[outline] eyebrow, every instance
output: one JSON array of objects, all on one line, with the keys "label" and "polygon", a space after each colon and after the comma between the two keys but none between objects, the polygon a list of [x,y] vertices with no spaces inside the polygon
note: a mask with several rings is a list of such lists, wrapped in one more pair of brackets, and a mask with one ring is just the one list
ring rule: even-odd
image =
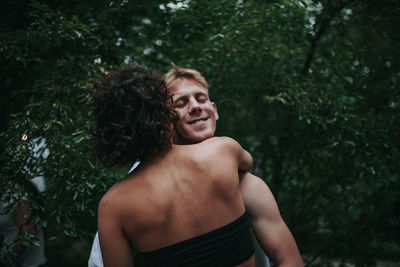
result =
[{"label": "eyebrow", "polygon": [[176,102],[185,98],[187,98],[187,96],[183,95],[185,96],[180,96],[176,99],[173,101]]}]

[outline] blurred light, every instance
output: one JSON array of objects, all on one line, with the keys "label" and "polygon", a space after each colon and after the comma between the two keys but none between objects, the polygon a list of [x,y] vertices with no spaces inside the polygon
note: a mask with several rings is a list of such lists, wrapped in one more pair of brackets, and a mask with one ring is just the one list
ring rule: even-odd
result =
[{"label": "blurred light", "polygon": [[122,43],[123,39],[120,37],[117,39],[116,46],[120,46]]},{"label": "blurred light", "polygon": [[107,75],[108,73],[108,71],[107,71],[102,67],[99,68],[99,69],[102,73]]},{"label": "blurred light", "polygon": [[95,65],[96,64],[100,64],[102,61],[100,57],[96,57],[94,60]]}]

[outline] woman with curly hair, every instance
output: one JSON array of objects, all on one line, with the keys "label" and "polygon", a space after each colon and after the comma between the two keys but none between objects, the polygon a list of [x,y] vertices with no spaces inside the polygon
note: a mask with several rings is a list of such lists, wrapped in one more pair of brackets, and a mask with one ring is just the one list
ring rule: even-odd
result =
[{"label": "woman with curly hair", "polygon": [[250,226],[239,189],[238,170],[248,171],[252,164],[252,157],[235,140],[225,137],[215,137],[194,145],[173,145],[175,114],[172,105],[172,98],[168,93],[161,75],[136,66],[131,66],[105,76],[94,85],[93,92],[95,124],[93,143],[95,154],[105,166],[132,164],[136,160],[142,161],[135,170],[110,188],[101,200],[98,209],[98,226],[100,242],[105,266],[134,266],[133,247],[135,246],[144,256],[147,266],[254,266],[254,249],[251,238]]}]

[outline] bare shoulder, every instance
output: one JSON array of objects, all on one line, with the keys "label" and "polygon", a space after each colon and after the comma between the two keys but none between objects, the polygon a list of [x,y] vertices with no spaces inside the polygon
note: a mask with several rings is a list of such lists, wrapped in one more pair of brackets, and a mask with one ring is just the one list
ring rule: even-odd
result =
[{"label": "bare shoulder", "polygon": [[219,149],[237,149],[241,148],[240,144],[235,140],[232,138],[224,136],[220,136],[222,137],[213,137],[206,140],[198,144],[200,145],[213,147]]},{"label": "bare shoulder", "polygon": [[220,136],[218,137],[213,137],[208,139],[202,142],[216,143],[227,144],[237,144],[239,143],[232,138],[225,136]]},{"label": "bare shoulder", "polygon": [[135,192],[138,190],[138,186],[135,186],[135,181],[126,177],[114,184],[103,196],[100,201],[98,209],[99,209],[99,213],[104,212],[112,214],[116,214],[124,208],[125,204],[130,202],[127,198],[131,196],[136,196]]},{"label": "bare shoulder", "polygon": [[98,209],[99,215],[105,213],[109,214],[110,213],[114,213],[117,211],[116,207],[117,209],[119,201],[118,195],[120,194],[118,192],[120,187],[118,183],[116,184],[115,184],[104,194],[99,203]]},{"label": "bare shoulder", "polygon": [[202,162],[209,162],[206,164],[211,164],[210,166],[217,164],[219,165],[222,164],[220,161],[232,160],[240,149],[240,145],[233,139],[228,137],[213,137],[199,143],[191,145],[190,148],[187,146],[185,146],[190,155],[189,157]]}]

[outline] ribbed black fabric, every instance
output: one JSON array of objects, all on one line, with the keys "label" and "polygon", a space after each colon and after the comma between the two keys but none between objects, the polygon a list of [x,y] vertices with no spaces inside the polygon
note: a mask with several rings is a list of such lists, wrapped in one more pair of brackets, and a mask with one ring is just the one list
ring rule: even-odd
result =
[{"label": "ribbed black fabric", "polygon": [[143,253],[147,265],[153,267],[191,266],[224,267],[231,267],[242,263],[249,259],[254,253],[254,247],[251,234],[249,222],[246,211],[243,215],[231,223],[212,231],[201,235],[163,248],[148,252]]}]

